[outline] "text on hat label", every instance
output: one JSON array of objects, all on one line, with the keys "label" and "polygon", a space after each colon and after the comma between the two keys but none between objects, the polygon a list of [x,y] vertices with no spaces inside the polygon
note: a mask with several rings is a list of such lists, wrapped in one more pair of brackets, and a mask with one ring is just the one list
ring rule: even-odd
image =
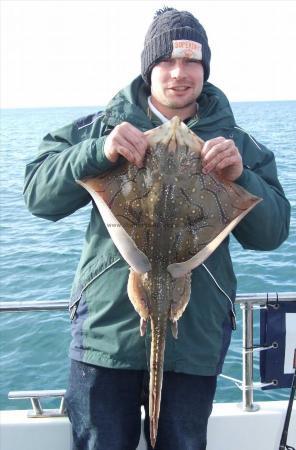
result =
[{"label": "text on hat label", "polygon": [[199,43],[194,41],[188,40],[173,40],[173,49],[171,57],[174,58],[190,58],[200,60],[202,60],[202,44]]}]

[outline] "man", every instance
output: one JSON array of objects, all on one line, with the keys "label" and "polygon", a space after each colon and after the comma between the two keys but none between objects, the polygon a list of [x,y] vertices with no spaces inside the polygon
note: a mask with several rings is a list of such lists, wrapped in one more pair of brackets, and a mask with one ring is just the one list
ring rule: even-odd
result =
[{"label": "man", "polygon": [[[142,54],[142,75],[114,97],[103,113],[81,119],[45,137],[40,148],[40,155],[26,167],[25,200],[33,214],[54,221],[61,219],[87,204],[91,198],[74,180],[96,175],[119,165],[123,157],[140,168],[144,163],[147,141],[143,132],[157,126],[177,115],[197,134],[205,141],[202,153],[203,172],[208,173],[222,173],[225,178],[237,183],[263,199],[232,232],[245,249],[270,250],[279,246],[288,236],[290,207],[277,178],[274,157],[272,153],[237,126],[225,94],[208,82],[211,54],[206,34],[201,24],[188,12],[166,8],[157,13],[147,33]],[[74,282],[70,307],[72,322],[71,365],[70,382],[65,401],[73,425],[74,449],[111,450],[135,450],[138,444],[140,433],[140,407],[143,402],[147,410],[147,355],[149,341],[139,336],[139,318],[128,299],[126,289],[128,269],[111,240],[97,209],[93,208],[83,251]],[[191,300],[179,323],[179,338],[174,342],[170,332],[167,335],[162,399],[156,450],[204,450],[206,446],[206,432],[216,387],[216,377],[220,373],[235,323],[234,306],[236,284],[229,253],[227,238],[204,264],[193,271]]]}]

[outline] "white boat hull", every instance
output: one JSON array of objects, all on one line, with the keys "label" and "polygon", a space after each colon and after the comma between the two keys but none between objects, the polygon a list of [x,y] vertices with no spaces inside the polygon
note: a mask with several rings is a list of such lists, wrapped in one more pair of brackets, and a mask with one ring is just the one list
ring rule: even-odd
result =
[{"label": "white boat hull", "polygon": [[[261,402],[257,404],[261,407],[255,412],[245,412],[235,403],[218,403],[214,405],[213,412],[210,418],[208,433],[208,450],[278,450],[287,407],[287,401],[275,401],[271,402]],[[0,450],[49,450],[71,450],[71,426],[67,417],[53,418],[27,418],[27,411],[19,410],[15,411],[0,411]],[[296,404],[292,412],[287,443],[292,446],[296,446]],[[142,432],[140,443],[137,450],[146,450],[146,445]]]}]

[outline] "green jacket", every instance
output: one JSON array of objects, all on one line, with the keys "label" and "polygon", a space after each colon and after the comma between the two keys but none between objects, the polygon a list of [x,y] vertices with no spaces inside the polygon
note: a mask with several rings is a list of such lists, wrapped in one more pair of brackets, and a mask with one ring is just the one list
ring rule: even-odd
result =
[{"label": "green jacket", "polygon": [[[117,368],[147,369],[149,346],[149,332],[142,338],[139,332],[139,318],[127,296],[127,279],[129,268],[115,247],[97,210],[94,205],[86,234],[85,243],[73,285],[70,307],[72,314],[72,340],[70,351],[71,358],[96,365]],[[145,131],[159,125],[158,118],[147,115],[147,94],[142,78],[138,77],[125,89],[118,93],[103,112],[79,120],[46,136],[41,143],[39,156],[27,165],[24,192],[26,204],[31,212],[36,216],[55,221],[69,215],[89,202],[91,196],[74,181],[100,173],[116,166],[105,158],[103,149],[106,137],[115,126],[123,121],[128,121],[139,129]],[[220,90],[206,82],[199,100],[199,120],[191,119],[187,125],[204,140],[221,135],[234,140],[242,155],[245,170],[236,183],[263,199],[232,232],[245,249],[272,250],[279,246],[288,235],[290,208],[277,177],[274,155],[236,125],[228,100]],[[233,303],[236,293],[236,281],[229,252],[228,237],[207,260],[204,264],[193,271],[191,300],[179,323],[179,333],[176,341],[168,331],[165,358],[165,369],[193,374],[212,375],[220,373],[230,340],[233,323]]]}]

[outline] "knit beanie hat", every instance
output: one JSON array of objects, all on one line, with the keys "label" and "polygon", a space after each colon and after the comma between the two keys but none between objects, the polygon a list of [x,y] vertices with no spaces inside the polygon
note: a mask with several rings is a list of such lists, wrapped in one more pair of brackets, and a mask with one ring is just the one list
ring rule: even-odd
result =
[{"label": "knit beanie hat", "polygon": [[151,72],[154,66],[164,59],[172,56],[173,50],[180,45],[192,47],[192,41],[196,42],[197,52],[196,50],[193,57],[201,60],[204,70],[204,81],[208,79],[210,71],[210,62],[211,54],[206,33],[199,21],[190,13],[186,11],[179,11],[173,8],[165,8],[157,12],[147,32],[144,43],[144,48],[141,55],[141,73],[145,82],[150,85],[151,81]]}]

